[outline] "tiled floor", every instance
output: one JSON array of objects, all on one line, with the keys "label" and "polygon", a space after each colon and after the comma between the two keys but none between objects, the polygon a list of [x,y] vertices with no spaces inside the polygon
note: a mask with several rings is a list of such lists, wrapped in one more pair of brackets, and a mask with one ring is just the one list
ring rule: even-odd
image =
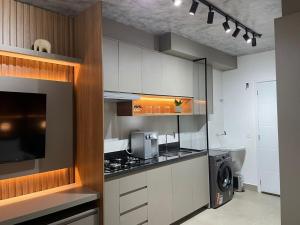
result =
[{"label": "tiled floor", "polygon": [[247,191],[243,193],[235,193],[234,199],[230,202],[223,206],[217,209],[208,209],[192,218],[184,223],[182,225],[280,225],[280,198],[275,196],[268,195],[250,191]]}]

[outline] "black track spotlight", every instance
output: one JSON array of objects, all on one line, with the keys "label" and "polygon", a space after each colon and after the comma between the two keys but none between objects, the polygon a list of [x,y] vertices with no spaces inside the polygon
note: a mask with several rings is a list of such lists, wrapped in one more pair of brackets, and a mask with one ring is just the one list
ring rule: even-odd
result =
[{"label": "black track spotlight", "polygon": [[243,36],[243,37],[248,44],[252,43],[251,42],[251,39],[248,34],[248,30],[246,30],[246,32]]},{"label": "black track spotlight", "polygon": [[229,33],[231,30],[228,22],[228,18],[226,16],[226,22],[223,23],[223,26],[226,33]]},{"label": "black track spotlight", "polygon": [[194,16],[197,10],[199,3],[197,1],[193,0],[189,13],[190,15]]},{"label": "black track spotlight", "polygon": [[214,12],[211,10],[213,10],[212,7],[209,7],[208,17],[207,20],[207,24],[213,24],[214,16]]},{"label": "black track spotlight", "polygon": [[252,45],[254,47],[258,46],[257,45],[255,34],[253,32]]},{"label": "black track spotlight", "polygon": [[232,35],[235,39],[239,34],[241,30],[240,29],[236,23],[236,28]]}]

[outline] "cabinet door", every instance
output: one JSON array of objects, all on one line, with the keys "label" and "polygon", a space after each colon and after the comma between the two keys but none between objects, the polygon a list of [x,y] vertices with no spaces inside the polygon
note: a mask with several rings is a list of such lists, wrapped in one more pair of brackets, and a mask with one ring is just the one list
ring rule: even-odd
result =
[{"label": "cabinet door", "polygon": [[193,209],[194,211],[208,204],[209,204],[209,182],[208,161],[208,156],[204,156],[202,157],[193,159],[191,162],[193,168],[191,172],[192,173],[191,175],[193,179]]},{"label": "cabinet door", "polygon": [[105,182],[104,189],[104,225],[119,225],[120,223],[120,212],[119,210],[120,206],[120,202],[119,195],[120,195],[119,188],[119,179],[111,181]]},{"label": "cabinet door", "polygon": [[137,93],[141,93],[142,80],[141,77],[141,65],[142,53],[142,49],[136,46],[131,45],[120,42],[119,43],[119,90],[122,92]]},{"label": "cabinet door", "polygon": [[208,100],[208,114],[213,114],[213,70],[212,66],[208,65],[207,72],[207,85],[208,97],[207,102]]},{"label": "cabinet door", "polygon": [[[198,68],[195,69],[198,71],[198,88],[199,86],[198,93],[199,91],[198,97],[198,101],[196,101],[196,105],[194,113],[196,114],[205,115],[206,110],[205,99],[206,99],[205,92],[206,85],[205,78],[205,65],[203,64],[198,64]],[[208,107],[208,114],[212,114],[213,112],[213,70],[212,66],[208,65],[207,66],[207,91],[208,97],[207,95]]]},{"label": "cabinet door", "polygon": [[118,69],[119,65],[118,58],[118,42],[119,41],[105,38],[103,40],[103,69],[104,89],[106,91],[119,91],[119,82]]},{"label": "cabinet door", "polygon": [[172,179],[173,191],[172,214],[173,221],[171,222],[174,222],[193,212],[193,177],[191,176],[192,168],[193,170],[192,165],[190,160],[188,160],[183,162],[177,163],[172,165]]},{"label": "cabinet door", "polygon": [[92,215],[87,217],[86,217],[71,223],[67,223],[67,224],[72,225],[98,225],[99,223],[98,217],[100,216],[96,215]]},{"label": "cabinet door", "polygon": [[50,223],[46,223],[49,225],[67,225],[65,224],[74,225],[98,225],[99,223],[99,216],[98,209],[90,209],[92,210],[85,211],[75,215],[62,219],[61,220]]},{"label": "cabinet door", "polygon": [[162,54],[157,52],[142,49],[142,92],[146,94],[155,94],[159,95],[162,93],[163,87],[163,56]]},{"label": "cabinet door", "polygon": [[168,95],[193,97],[193,64],[192,62],[187,60],[181,59],[177,57],[167,55],[163,55],[163,87],[164,89],[163,94]]},{"label": "cabinet door", "polygon": [[147,173],[148,195],[148,225],[164,225],[171,224],[172,220],[172,185],[171,170],[171,166],[162,167],[148,171]]}]

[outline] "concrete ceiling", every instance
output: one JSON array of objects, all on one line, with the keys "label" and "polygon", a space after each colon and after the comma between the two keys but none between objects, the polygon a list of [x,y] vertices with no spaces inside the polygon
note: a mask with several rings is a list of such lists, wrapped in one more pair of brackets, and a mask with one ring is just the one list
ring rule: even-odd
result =
[{"label": "concrete ceiling", "polygon": [[[103,16],[121,23],[132,26],[141,30],[158,35],[167,32],[172,32],[200,43],[220,50],[233,55],[242,55],[256,53],[274,49],[275,44],[274,37],[274,19],[281,16],[281,0],[209,0],[214,4],[249,27],[263,34],[262,38],[257,40],[258,46],[254,48],[250,45],[245,43],[241,35],[235,40],[230,34],[226,34],[222,26],[224,18],[215,13],[214,25],[206,25],[208,8],[200,3],[195,17],[188,14],[192,0],[183,0],[183,4],[179,7],[175,7],[171,0],[103,0]],[[23,0],[21,1],[30,3],[53,10],[62,12],[66,14],[75,14],[97,0]],[[234,29],[234,23],[230,26]]]},{"label": "concrete ceiling", "polygon": [[[240,34],[236,41],[231,35],[225,33],[222,25],[224,18],[215,13],[214,25],[210,25],[206,24],[208,8],[200,3],[195,17],[188,14],[192,0],[183,0],[183,4],[179,7],[175,7],[170,0],[104,0],[103,9],[103,15],[108,18],[134,27],[143,30],[156,34],[161,34],[167,32],[173,32],[202,44],[210,46],[233,55],[242,55],[255,53],[274,49],[274,18],[281,17],[281,0],[209,0],[214,4],[249,27],[263,34],[262,38],[257,40],[258,46],[254,48],[250,45],[245,43]],[[230,26],[234,29],[234,23]]]},{"label": "concrete ceiling", "polygon": [[17,1],[30,4],[56,12],[58,12],[67,15],[75,15],[87,8],[99,0],[17,0]]}]

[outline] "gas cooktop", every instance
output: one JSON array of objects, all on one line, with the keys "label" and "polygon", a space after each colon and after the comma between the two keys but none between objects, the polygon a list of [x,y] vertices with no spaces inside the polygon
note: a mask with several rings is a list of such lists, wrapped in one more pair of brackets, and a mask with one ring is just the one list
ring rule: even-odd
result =
[{"label": "gas cooktop", "polygon": [[141,166],[146,164],[148,163],[144,160],[134,157],[126,155],[121,155],[123,156],[110,157],[106,159],[105,160],[105,174],[117,172],[125,170],[130,169]]}]

